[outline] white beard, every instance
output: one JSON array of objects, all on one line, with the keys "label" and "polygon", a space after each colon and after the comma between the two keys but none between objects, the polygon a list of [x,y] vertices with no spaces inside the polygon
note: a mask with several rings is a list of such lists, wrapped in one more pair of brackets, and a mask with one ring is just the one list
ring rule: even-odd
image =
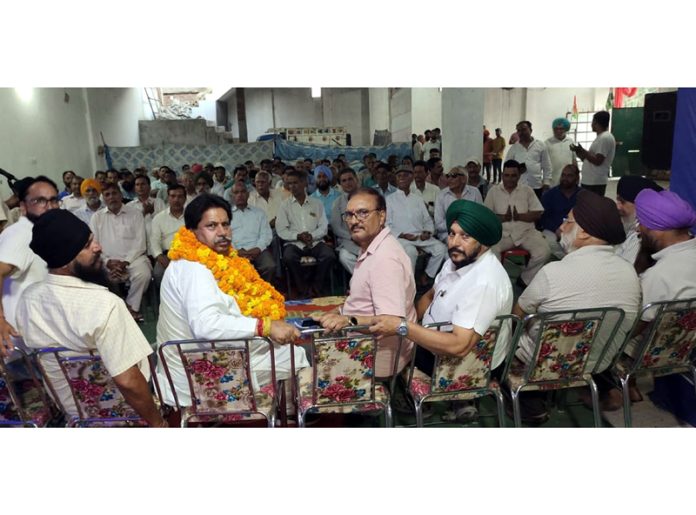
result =
[{"label": "white beard", "polygon": [[577,223],[573,225],[573,229],[569,232],[561,233],[560,245],[566,254],[569,254],[577,249],[574,245],[577,235],[578,230]]}]

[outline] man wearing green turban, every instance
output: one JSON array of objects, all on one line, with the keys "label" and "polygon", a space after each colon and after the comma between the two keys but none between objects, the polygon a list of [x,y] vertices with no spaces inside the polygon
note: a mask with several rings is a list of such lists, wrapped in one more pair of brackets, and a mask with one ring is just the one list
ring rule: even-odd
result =
[{"label": "man wearing green turban", "polygon": [[[502,225],[496,214],[484,205],[461,199],[451,203],[445,215],[449,229],[447,241],[449,257],[436,277],[433,288],[420,298],[416,306],[418,317],[424,325],[436,322],[451,322],[452,332],[444,332],[448,327],[436,331],[398,317],[387,315],[374,316],[369,330],[373,333],[385,336],[397,334],[407,335],[409,339],[418,342],[416,365],[422,373],[431,374],[435,354],[451,355],[461,357],[466,356],[480,340],[497,316],[511,313],[513,302],[512,286],[507,273],[494,253],[489,249],[502,238]],[[502,326],[498,344],[494,350],[492,360],[492,369],[501,366],[508,351],[510,328],[507,323]],[[457,402],[452,419],[471,415],[473,406]]]},{"label": "man wearing green turban", "polygon": [[570,137],[567,134],[570,129],[570,121],[566,118],[555,118],[552,123],[553,135],[545,141],[551,164],[551,187],[559,185],[562,170],[569,164],[577,165],[577,159],[575,153],[570,148],[571,145],[575,145],[575,141]]}]

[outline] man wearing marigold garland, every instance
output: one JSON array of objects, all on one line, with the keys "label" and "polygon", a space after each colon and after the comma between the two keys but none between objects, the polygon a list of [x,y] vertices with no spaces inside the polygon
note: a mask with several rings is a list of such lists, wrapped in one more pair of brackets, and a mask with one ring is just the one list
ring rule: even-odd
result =
[{"label": "man wearing marigold garland", "polygon": [[[202,194],[194,199],[186,208],[184,214],[185,226],[176,234],[168,255],[170,260],[162,281],[160,309],[157,327],[157,342],[192,339],[245,339],[257,336],[268,336],[277,344],[291,343],[300,333],[295,327],[283,321],[285,315],[284,298],[267,283],[262,281],[248,259],[240,258],[231,246],[230,205],[218,195]],[[165,350],[180,406],[190,405],[189,385],[178,355],[171,347]],[[270,383],[271,357],[266,346],[252,347],[251,366],[259,386]],[[276,377],[280,380],[290,377],[290,346],[275,346]],[[171,405],[175,404],[164,370],[159,363],[157,370],[165,403]],[[297,369],[308,366],[305,353],[297,348],[295,355]]]},{"label": "man wearing marigold garland", "polygon": [[[540,270],[520,297],[512,312],[521,317],[531,313],[615,306],[625,311],[625,317],[613,340],[609,342],[607,332],[599,333],[584,370],[593,372],[595,378],[601,380],[601,372],[608,368],[635,319],[641,303],[641,292],[638,277],[632,265],[613,253],[613,246],[625,241],[625,231],[617,208],[614,202],[607,198],[586,190],[578,192],[576,204],[560,227],[561,246],[567,255],[560,261],[549,263]],[[521,395],[522,420],[531,423],[541,423],[547,419],[545,394],[538,392],[528,392]],[[522,334],[515,358],[527,364],[532,356],[537,327],[533,325]],[[609,346],[600,364],[597,359],[608,344]],[[609,399],[602,401],[602,409],[607,409]]]}]

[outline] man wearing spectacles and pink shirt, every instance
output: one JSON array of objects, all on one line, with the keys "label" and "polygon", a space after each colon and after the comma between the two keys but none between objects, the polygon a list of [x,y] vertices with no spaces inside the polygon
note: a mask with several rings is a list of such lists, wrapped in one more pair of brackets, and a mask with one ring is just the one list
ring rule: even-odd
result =
[{"label": "man wearing spectacles and pink shirt", "polygon": [[[413,323],[417,319],[414,304],[416,289],[411,261],[402,247],[386,225],[387,210],[385,198],[373,188],[360,188],[350,195],[343,217],[349,230],[352,240],[361,248],[350,283],[350,293],[342,307],[336,312],[323,315],[317,319],[324,328],[333,331],[341,329],[349,325],[370,325],[374,315],[395,315]],[[398,337],[393,336],[379,340],[375,366],[375,376],[379,379],[385,379],[392,375],[394,359],[398,348]],[[408,364],[412,343],[404,339],[399,357],[397,370],[401,371]]]}]

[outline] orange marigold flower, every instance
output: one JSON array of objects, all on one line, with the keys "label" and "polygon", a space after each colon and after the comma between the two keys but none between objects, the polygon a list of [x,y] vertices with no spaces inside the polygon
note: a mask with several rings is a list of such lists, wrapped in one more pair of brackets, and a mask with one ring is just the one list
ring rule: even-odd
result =
[{"label": "orange marigold flower", "polygon": [[240,258],[235,250],[231,248],[226,256],[215,252],[211,249],[198,241],[192,231],[181,227],[175,236],[167,256],[172,260],[185,259],[203,264],[210,270],[217,282],[220,289],[225,293],[234,297],[241,311],[244,315],[257,318],[266,317],[276,320],[283,319],[286,315],[284,303],[285,299],[278,291],[260,277],[249,261],[245,258]]}]

